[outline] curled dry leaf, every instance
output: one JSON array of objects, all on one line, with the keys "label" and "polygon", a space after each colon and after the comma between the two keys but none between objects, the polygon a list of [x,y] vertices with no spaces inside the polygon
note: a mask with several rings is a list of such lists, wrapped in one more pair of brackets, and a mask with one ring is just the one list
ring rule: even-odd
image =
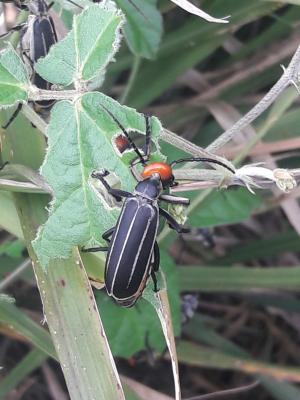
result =
[{"label": "curled dry leaf", "polygon": [[190,13],[198,16],[204,19],[209,22],[220,23],[226,23],[230,22],[226,19],[230,17],[228,16],[224,17],[219,19],[220,18],[215,18],[203,11],[187,0],[170,0],[178,6]]}]

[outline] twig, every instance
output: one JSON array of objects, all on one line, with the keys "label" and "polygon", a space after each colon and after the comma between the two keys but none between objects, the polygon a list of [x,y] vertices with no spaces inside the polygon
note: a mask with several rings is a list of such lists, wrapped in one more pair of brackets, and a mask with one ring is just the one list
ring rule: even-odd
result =
[{"label": "twig", "polygon": [[185,400],[207,400],[216,399],[227,396],[232,395],[239,394],[243,392],[246,392],[258,386],[261,383],[258,381],[256,381],[252,383],[244,386],[231,389],[223,390],[203,395],[188,398],[188,399]]},{"label": "twig", "polygon": [[[220,156],[213,154],[206,150],[200,147],[180,136],[168,130],[164,129],[161,134],[160,138],[166,142],[192,155],[192,156],[203,157],[211,158],[219,161],[227,165],[231,168],[234,166],[226,159]],[[191,163],[189,165],[193,167],[194,163]],[[195,165],[198,165],[200,163],[195,162]]]},{"label": "twig", "polygon": [[283,90],[291,84],[297,84],[294,82],[298,82],[298,78],[300,61],[300,45],[296,51],[288,67],[284,71],[283,75],[262,99],[259,103],[254,106],[247,114],[234,124],[231,128],[226,131],[207,147],[207,151],[214,152],[218,149],[223,146],[244,128],[252,122],[268,108],[276,99]]},{"label": "twig", "polygon": [[21,112],[45,137],[47,137],[47,133],[46,132],[47,128],[47,124],[28,104],[23,104]]},{"label": "twig", "polygon": [[[294,52],[295,47],[299,42],[299,35],[297,34],[284,41],[279,42],[275,45],[270,46],[269,51],[269,55],[266,56],[266,49],[263,50],[264,56],[260,54],[248,59],[242,63],[233,64],[235,68],[239,67],[238,71],[232,68],[227,78],[213,86],[208,86],[207,90],[189,99],[184,103],[187,105],[193,105],[206,104],[208,100],[212,100],[225,90],[252,76],[254,76],[279,63],[286,58],[291,56]],[[204,80],[207,76],[203,74],[202,76]],[[184,80],[184,76],[180,81]],[[215,79],[216,82],[217,77]]]},{"label": "twig", "polygon": [[23,262],[10,274],[4,279],[0,282],[0,292],[2,292],[10,285],[22,274],[24,270],[28,268],[32,263],[31,264],[31,259],[28,258]]}]

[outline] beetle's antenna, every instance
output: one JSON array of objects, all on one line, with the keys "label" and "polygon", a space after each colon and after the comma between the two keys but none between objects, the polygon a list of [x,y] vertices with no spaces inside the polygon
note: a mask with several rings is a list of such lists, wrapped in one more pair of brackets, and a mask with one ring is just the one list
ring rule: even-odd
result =
[{"label": "beetle's antenna", "polygon": [[72,0],[67,0],[68,2],[74,5],[83,10],[85,8],[83,7]]},{"label": "beetle's antenna", "polygon": [[190,157],[192,158],[187,158],[179,159],[174,161],[169,165],[172,167],[177,164],[179,163],[190,162],[204,162],[217,164],[225,168],[234,174],[235,174],[235,171],[227,165],[221,161],[210,158],[198,157]]},{"label": "beetle's antenna", "polygon": [[138,148],[134,142],[129,135],[125,128],[120,122],[104,105],[100,105],[111,117],[114,121],[119,127],[122,131],[128,140],[131,146],[138,156],[142,164],[142,165],[146,165],[146,162],[143,156]]}]

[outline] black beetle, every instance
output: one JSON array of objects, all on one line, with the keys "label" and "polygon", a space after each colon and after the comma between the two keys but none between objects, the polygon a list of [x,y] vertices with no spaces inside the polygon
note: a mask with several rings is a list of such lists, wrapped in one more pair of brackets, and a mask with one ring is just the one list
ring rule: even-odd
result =
[{"label": "black beetle", "polygon": [[[35,72],[34,67],[35,63],[42,57],[45,57],[48,53],[52,45],[57,42],[57,37],[52,17],[50,16],[48,12],[53,3],[48,5],[44,0],[36,0],[28,2],[20,1],[3,1],[7,3],[12,2],[19,8],[29,10],[30,14],[26,23],[14,27],[9,31],[20,31],[20,49],[22,58],[30,71],[32,83],[40,89],[49,90],[51,89],[51,84]],[[34,102],[35,111],[39,112],[51,108],[55,100],[43,100]],[[12,123],[19,113],[22,107],[22,103],[19,103],[16,109],[6,124],[1,128],[5,129]],[[8,35],[6,34],[0,36],[1,37]]]},{"label": "black beetle", "polygon": [[[108,247],[100,247],[81,249],[86,252],[108,251],[105,268],[105,285],[108,294],[114,298],[117,303],[125,307],[132,307],[141,295],[151,274],[154,284],[154,290],[157,291],[157,281],[155,273],[158,271],[160,258],[159,248],[156,240],[159,223],[159,216],[163,216],[167,221],[170,227],[180,233],[187,233],[191,229],[182,226],[165,210],[159,206],[159,201],[164,201],[168,203],[189,205],[189,199],[166,194],[163,194],[163,190],[175,185],[172,168],[177,163],[193,161],[202,161],[221,165],[234,173],[231,168],[219,161],[210,158],[198,157],[177,160],[169,164],[161,162],[147,163],[150,153],[150,128],[149,117],[145,116],[146,128],[145,150],[143,155],[132,140],[123,126],[107,108],[102,106],[119,127],[136,153],[143,166],[142,180],[138,182],[133,193],[112,188],[104,178],[110,173],[106,170],[91,173],[91,177],[100,180],[108,192],[118,201],[125,198],[116,226],[105,232],[102,236],[108,243]],[[131,166],[133,172],[133,162]]]}]

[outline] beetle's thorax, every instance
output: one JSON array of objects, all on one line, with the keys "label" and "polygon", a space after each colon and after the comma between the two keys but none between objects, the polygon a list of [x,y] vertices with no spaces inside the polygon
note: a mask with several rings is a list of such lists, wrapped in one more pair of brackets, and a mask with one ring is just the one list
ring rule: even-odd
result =
[{"label": "beetle's thorax", "polygon": [[47,5],[47,3],[43,0],[36,0],[38,1],[33,1],[28,3],[28,8],[30,12],[31,13],[35,15],[44,16],[46,16],[48,12]]},{"label": "beetle's thorax", "polygon": [[138,183],[135,189],[134,194],[145,198],[152,201],[157,200],[160,195],[161,194],[163,189],[162,184],[160,178],[158,174],[153,174],[151,177],[144,180]]}]

